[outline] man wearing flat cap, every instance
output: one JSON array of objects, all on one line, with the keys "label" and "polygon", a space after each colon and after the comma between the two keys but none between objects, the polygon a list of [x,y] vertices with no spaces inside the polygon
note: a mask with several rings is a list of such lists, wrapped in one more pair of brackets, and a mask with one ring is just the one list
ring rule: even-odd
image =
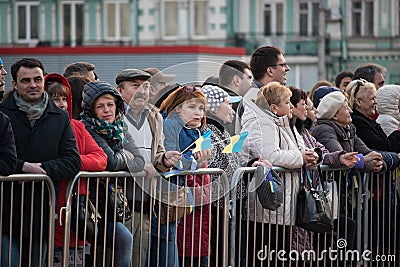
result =
[{"label": "man wearing flat cap", "polygon": [[[125,103],[125,121],[128,126],[128,130],[134,138],[145,160],[145,170],[148,178],[156,176],[157,172],[162,173],[167,171],[181,159],[181,154],[176,151],[171,151],[165,152],[163,129],[162,130],[163,121],[162,117],[157,108],[149,103],[149,95],[150,85],[149,80],[151,76],[149,73],[138,69],[124,69],[116,77],[117,90],[121,93]],[[143,266],[146,258],[149,241],[149,227],[150,197],[148,194],[150,186],[150,180],[144,179],[137,179],[136,182],[139,186],[135,186],[134,199],[131,193],[127,192],[128,199],[132,201],[134,205],[134,222],[128,221],[126,225],[132,232],[134,239],[132,262],[132,266]],[[142,188],[146,192],[142,200]],[[133,188],[133,186],[128,184],[127,189]],[[140,223],[142,219],[142,226]]]},{"label": "man wearing flat cap", "polygon": [[151,75],[151,77],[149,81],[151,86],[150,88],[149,95],[149,102],[153,104],[157,101],[158,95],[158,94],[162,89],[166,87],[168,82],[172,81],[177,76],[175,75],[169,75],[165,74],[158,69],[156,68],[147,68],[143,70]]}]

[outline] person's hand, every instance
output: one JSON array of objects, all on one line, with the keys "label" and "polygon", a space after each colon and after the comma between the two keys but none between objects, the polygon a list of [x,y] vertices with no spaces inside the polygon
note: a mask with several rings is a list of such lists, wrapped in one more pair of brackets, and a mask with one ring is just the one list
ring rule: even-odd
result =
[{"label": "person's hand", "polygon": [[211,157],[212,153],[212,149],[208,149],[200,151],[199,151],[195,153],[194,152],[194,157],[195,157],[198,163],[202,162],[209,159]]},{"label": "person's hand", "polygon": [[357,152],[349,152],[351,153],[347,153],[340,155],[339,160],[341,164],[347,167],[351,168],[355,166],[359,161],[360,160],[356,155],[359,153]]},{"label": "person's hand", "polygon": [[250,166],[255,167],[260,166],[267,167],[271,169],[273,168],[273,165],[267,160],[263,160],[261,155],[259,155],[259,159],[257,161],[253,162],[254,163]]},{"label": "person's hand", "polygon": [[374,160],[378,160],[382,161],[382,155],[379,153],[375,151],[371,151],[371,152],[364,156],[364,162],[368,162]]},{"label": "person's hand", "polygon": [[164,155],[164,162],[165,166],[169,167],[170,168],[177,165],[179,161],[180,160],[182,159],[182,155],[180,152],[176,151],[166,151]]},{"label": "person's hand", "polygon": [[46,172],[41,166],[43,165],[40,163],[36,163],[24,162],[22,169],[22,170],[24,173],[41,174],[46,174]]},{"label": "person's hand", "polygon": [[150,163],[146,163],[144,167],[144,170],[147,174],[146,178],[152,178],[156,176],[157,176],[157,172],[153,165],[153,164]]},{"label": "person's hand", "polygon": [[364,157],[364,162],[372,162],[373,166],[372,171],[374,172],[378,172],[382,169],[383,165],[382,155],[380,153],[373,151],[372,151],[365,156]]},{"label": "person's hand", "polygon": [[308,149],[301,151],[303,158],[303,160],[306,166],[310,166],[318,164],[317,163],[317,161],[319,157],[317,153],[312,150]]}]

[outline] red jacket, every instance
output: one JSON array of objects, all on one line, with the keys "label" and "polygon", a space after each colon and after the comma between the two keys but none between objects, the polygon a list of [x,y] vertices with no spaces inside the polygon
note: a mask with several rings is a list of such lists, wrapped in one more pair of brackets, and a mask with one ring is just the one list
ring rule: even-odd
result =
[{"label": "red jacket", "polygon": [[[186,223],[183,216],[180,220],[177,229],[177,237],[178,253],[180,257],[184,256],[191,257],[189,256],[198,257],[200,251],[200,256],[206,256],[211,254],[211,246],[209,246],[210,219],[211,216],[210,211],[210,175],[188,175],[187,178],[187,184],[191,189],[193,193],[195,202],[195,207],[192,213],[186,216]],[[199,203],[207,203],[200,206]],[[192,241],[192,231],[194,232]],[[182,255],[184,251],[186,255]],[[192,249],[192,242],[193,244],[193,252]],[[203,202],[201,202],[200,196]],[[192,224],[194,219],[194,225]]]},{"label": "red jacket", "polygon": [[[53,81],[58,82],[66,86],[69,92],[67,100],[68,104],[67,110],[69,115],[76,140],[82,163],[81,168],[82,171],[101,171],[105,170],[107,163],[107,157],[104,151],[99,147],[82,122],[72,119],[72,97],[70,85],[66,79],[61,75],[56,73],[52,73],[45,76],[45,81]],[[59,192],[57,197],[56,210],[58,214],[61,207],[65,206],[65,197],[68,181],[69,180],[61,180],[60,185]],[[57,247],[62,247],[63,243],[63,236],[64,226],[59,225],[59,220],[57,220],[55,225],[54,246]],[[81,179],[79,194],[86,194],[86,179]],[[70,236],[70,247],[75,246],[75,232],[71,229]],[[78,246],[83,245],[83,241],[78,241]]]}]

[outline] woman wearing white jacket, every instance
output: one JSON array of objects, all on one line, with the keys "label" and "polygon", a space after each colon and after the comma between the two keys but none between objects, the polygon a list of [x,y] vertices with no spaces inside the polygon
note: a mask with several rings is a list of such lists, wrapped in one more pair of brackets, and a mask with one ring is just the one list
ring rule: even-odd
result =
[{"label": "woman wearing white jacket", "polygon": [[[250,158],[254,158],[259,156],[270,161],[273,165],[291,169],[296,169],[301,168],[304,164],[307,166],[316,164],[318,157],[316,153],[311,150],[306,149],[302,138],[294,127],[290,123],[293,111],[293,106],[290,101],[291,92],[287,87],[276,82],[271,82],[260,89],[255,102],[245,102],[246,107],[242,117],[242,131],[248,131],[248,138],[243,147],[243,156]],[[284,178],[285,192],[284,204],[275,211],[264,210],[258,200],[254,206],[255,193],[249,195],[249,208],[248,215],[249,221],[255,221],[255,223],[249,223],[249,256],[255,255],[255,261],[260,260],[257,253],[267,245],[269,250],[273,250],[277,251],[284,248],[288,253],[290,249],[290,227],[295,225],[296,204],[296,200],[300,182],[297,172],[286,174]],[[264,237],[262,236],[261,230],[264,226]],[[256,250],[251,252],[254,242]],[[256,240],[250,240],[254,238],[256,236]]]},{"label": "woman wearing white jacket", "polygon": [[379,115],[377,121],[381,126],[387,136],[388,136],[394,132],[399,130],[400,124],[400,113],[399,109],[400,103],[399,105],[400,97],[400,85],[385,85],[378,90],[377,89],[376,95],[376,99],[377,103],[376,108]]}]

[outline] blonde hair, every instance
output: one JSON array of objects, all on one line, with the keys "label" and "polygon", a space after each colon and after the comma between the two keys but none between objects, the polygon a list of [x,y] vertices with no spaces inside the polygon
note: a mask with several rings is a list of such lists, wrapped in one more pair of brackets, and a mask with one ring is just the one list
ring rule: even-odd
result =
[{"label": "blonde hair", "polygon": [[371,91],[377,92],[376,91],[376,89],[375,84],[365,81],[367,80],[361,79],[357,79],[359,80],[354,80],[347,85],[346,89],[349,96],[349,98],[348,103],[350,108],[353,109],[354,107],[355,102],[356,98],[357,97],[361,99],[365,99],[366,97],[370,95]]},{"label": "blonde hair", "polygon": [[264,109],[268,107],[268,105],[270,105],[274,104],[279,106],[284,100],[285,98],[293,96],[291,90],[287,87],[283,85],[278,82],[271,82],[266,85],[260,88],[260,89],[255,100],[255,104],[261,108]]}]

